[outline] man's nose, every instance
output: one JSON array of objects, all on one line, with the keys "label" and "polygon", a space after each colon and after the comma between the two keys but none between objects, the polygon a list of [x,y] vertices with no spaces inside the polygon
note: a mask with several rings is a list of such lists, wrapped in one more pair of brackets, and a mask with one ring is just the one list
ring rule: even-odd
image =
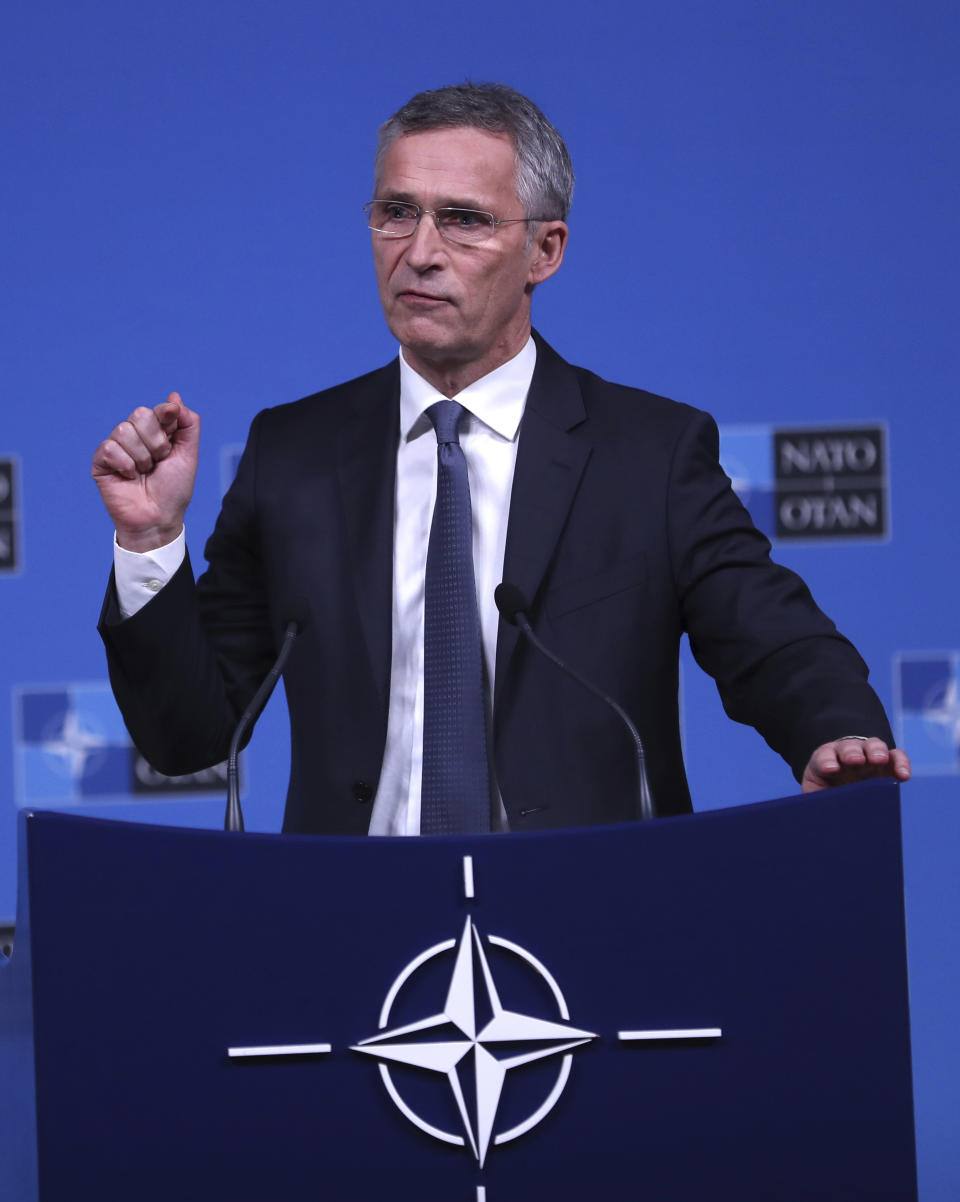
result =
[{"label": "man's nose", "polygon": [[418,270],[423,270],[436,265],[445,253],[445,242],[440,233],[434,216],[429,213],[423,213],[419,222],[413,233],[407,240],[406,257],[411,266]]}]

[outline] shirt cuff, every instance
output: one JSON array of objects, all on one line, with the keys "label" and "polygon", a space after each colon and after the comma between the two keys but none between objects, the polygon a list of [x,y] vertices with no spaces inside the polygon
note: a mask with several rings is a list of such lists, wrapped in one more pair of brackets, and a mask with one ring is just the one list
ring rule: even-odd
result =
[{"label": "shirt cuff", "polygon": [[114,534],[114,569],[117,598],[121,614],[124,619],[131,617],[147,604],[166,584],[180,567],[185,557],[185,529],[171,543],[144,553],[132,552],[120,547]]}]

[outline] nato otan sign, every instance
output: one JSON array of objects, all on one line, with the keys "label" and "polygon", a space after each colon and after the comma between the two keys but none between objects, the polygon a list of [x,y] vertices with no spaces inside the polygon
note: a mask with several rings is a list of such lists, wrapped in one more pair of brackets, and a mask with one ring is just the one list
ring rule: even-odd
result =
[{"label": "nato otan sign", "polygon": [[813,427],[732,426],[721,429],[721,461],[758,528],[775,541],[837,541],[855,539],[886,539],[889,534],[889,510],[886,429],[881,423],[861,426]]},{"label": "nato otan sign", "polygon": [[14,572],[20,567],[20,549],[17,462],[13,457],[0,458],[0,572]]}]

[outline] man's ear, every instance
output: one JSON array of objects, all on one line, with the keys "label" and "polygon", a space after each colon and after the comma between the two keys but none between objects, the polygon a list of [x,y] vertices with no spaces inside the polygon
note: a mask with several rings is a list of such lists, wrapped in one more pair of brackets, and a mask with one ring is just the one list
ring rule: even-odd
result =
[{"label": "man's ear", "polygon": [[559,268],[562,262],[569,233],[568,226],[561,220],[539,222],[534,235],[528,278],[528,284],[533,287],[551,277]]}]

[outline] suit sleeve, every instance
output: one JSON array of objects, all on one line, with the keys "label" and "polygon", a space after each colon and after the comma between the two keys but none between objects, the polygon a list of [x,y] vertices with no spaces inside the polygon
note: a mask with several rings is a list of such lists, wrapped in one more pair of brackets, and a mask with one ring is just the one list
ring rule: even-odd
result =
[{"label": "suit sleeve", "polygon": [[770,543],[755,527],[718,463],[718,430],[710,416],[698,412],[679,439],[671,471],[668,520],[668,536],[684,622],[697,663],[715,679],[727,715],[757,729],[773,749],[786,759],[799,781],[813,749],[846,733],[876,735],[892,745],[892,734],[882,705],[867,680],[868,671],[863,659],[816,604],[800,576],[770,560]]},{"label": "suit sleeve", "polygon": [[122,620],[112,576],[98,626],[106,648],[111,684],[132,738],[151,765],[171,776],[199,770],[224,760],[238,719],[268,671],[276,649],[262,569],[255,511],[259,417],[254,422],[241,463],[205,552],[211,567],[195,585],[189,557],[158,595],[132,617]]}]

